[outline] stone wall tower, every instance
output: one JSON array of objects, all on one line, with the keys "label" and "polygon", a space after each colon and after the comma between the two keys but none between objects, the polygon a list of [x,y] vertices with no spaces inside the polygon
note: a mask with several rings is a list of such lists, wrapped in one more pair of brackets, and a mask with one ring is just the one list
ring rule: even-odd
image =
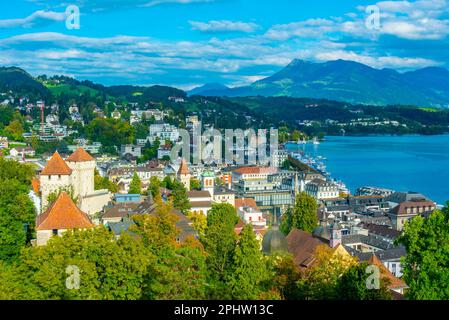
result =
[{"label": "stone wall tower", "polygon": [[94,158],[82,148],[80,147],[71,155],[66,159],[67,164],[72,170],[72,183],[74,190],[74,196],[84,197],[85,196],[94,193],[94,174],[96,166],[96,162]]},{"label": "stone wall tower", "polygon": [[48,162],[46,166],[42,171],[40,175],[40,182],[41,202],[42,208],[46,208],[48,205],[48,196],[52,193],[70,189],[72,182],[72,170],[66,163],[62,158],[57,151],[56,151]]},{"label": "stone wall tower", "polygon": [[191,175],[186,161],[184,158],[181,160],[181,164],[177,174],[179,180],[184,186],[187,190],[188,191],[190,191],[190,183]]}]

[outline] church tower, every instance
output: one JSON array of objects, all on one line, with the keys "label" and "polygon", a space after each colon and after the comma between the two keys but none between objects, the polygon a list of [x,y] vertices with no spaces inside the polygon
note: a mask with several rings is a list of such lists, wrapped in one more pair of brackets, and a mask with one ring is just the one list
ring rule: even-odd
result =
[{"label": "church tower", "polygon": [[334,248],[341,244],[342,232],[340,225],[336,222],[334,222],[331,227],[331,235],[329,244],[331,248]]},{"label": "church tower", "polygon": [[94,174],[96,166],[96,162],[94,158],[82,148],[80,147],[71,155],[66,159],[67,165],[73,170],[72,177],[72,183],[74,190],[74,194],[76,198],[78,196],[83,197],[94,192]]},{"label": "church tower", "polygon": [[184,186],[187,190],[188,191],[190,191],[190,182],[191,176],[186,160],[183,158],[177,174],[179,180]]},{"label": "church tower", "polygon": [[215,177],[214,173],[210,172],[204,172],[202,176],[202,190],[209,191],[210,194],[212,199],[214,199],[215,181]]}]

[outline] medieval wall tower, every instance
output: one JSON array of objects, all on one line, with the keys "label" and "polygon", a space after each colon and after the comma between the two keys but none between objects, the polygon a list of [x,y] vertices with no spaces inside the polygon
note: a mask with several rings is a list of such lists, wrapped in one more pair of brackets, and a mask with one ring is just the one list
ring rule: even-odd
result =
[{"label": "medieval wall tower", "polygon": [[41,202],[42,208],[46,208],[48,204],[48,196],[53,193],[58,192],[61,190],[65,190],[70,191],[72,184],[72,175],[73,171],[66,163],[62,158],[57,151],[56,151],[48,162],[46,166],[42,171],[40,175],[40,182],[39,180],[41,196],[42,201]]},{"label": "medieval wall tower", "polygon": [[188,191],[190,191],[190,182],[191,176],[186,160],[183,158],[181,162],[181,164],[177,174],[179,180],[184,186],[187,190]]},{"label": "medieval wall tower", "polygon": [[94,174],[96,166],[96,162],[94,158],[90,155],[82,148],[78,148],[71,156],[66,159],[67,164],[71,168],[72,172],[72,183],[74,190],[74,197],[83,197],[94,192]]}]

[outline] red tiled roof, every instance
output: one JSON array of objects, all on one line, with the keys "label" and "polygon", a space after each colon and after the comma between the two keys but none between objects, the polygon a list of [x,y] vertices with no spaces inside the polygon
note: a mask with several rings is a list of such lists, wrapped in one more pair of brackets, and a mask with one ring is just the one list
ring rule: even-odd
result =
[{"label": "red tiled roof", "polygon": [[[393,208],[392,213],[396,215],[400,215],[415,214],[423,213],[431,211],[435,209],[435,203],[434,203],[430,201],[407,201],[401,203],[395,207]],[[421,212],[417,212],[407,213],[407,209],[409,208],[413,209],[414,208],[421,208],[424,207],[430,207],[433,209],[429,210],[424,210]]]},{"label": "red tiled roof", "polygon": [[178,174],[188,174],[190,173],[186,160],[183,158],[181,162],[180,169],[179,167]]},{"label": "red tiled roof", "polygon": [[396,277],[388,270],[374,253],[373,253],[371,257],[367,261],[370,265],[374,265],[378,267],[380,269],[381,275],[385,278],[389,280],[388,288],[391,289],[403,288],[407,286],[406,285],[404,281]]},{"label": "red tiled roof", "polygon": [[209,191],[205,190],[190,190],[192,191],[188,191],[187,194],[188,198],[193,198],[191,199],[198,198],[211,197],[211,195]]},{"label": "red tiled roof", "polygon": [[36,230],[75,229],[81,229],[90,228],[94,226],[87,215],[76,206],[66,192],[62,192],[47,210],[46,212],[36,218]]},{"label": "red tiled roof", "polygon": [[79,162],[94,161],[95,159],[87,152],[81,147],[80,147],[66,159],[66,161],[75,162]]},{"label": "red tiled roof", "polygon": [[205,208],[212,207],[212,205],[211,201],[191,201],[190,204],[192,208]]},{"label": "red tiled roof", "polygon": [[288,236],[286,237],[288,244],[288,250],[293,256],[294,261],[297,266],[301,268],[307,268],[311,266],[315,261],[315,250],[319,245],[328,244],[328,243],[320,239],[315,237],[311,234],[297,229],[292,229]]},{"label": "red tiled roof", "polygon": [[249,207],[255,208],[255,209],[259,210],[255,201],[253,198],[238,198],[240,199],[235,199],[235,206],[236,208],[248,206]]},{"label": "red tiled roof", "polygon": [[38,178],[34,177],[33,178],[31,182],[32,182],[32,187],[35,194],[39,194],[40,184],[40,180]]},{"label": "red tiled roof", "polygon": [[51,158],[47,163],[46,167],[42,170],[41,175],[69,175],[73,172],[62,158],[57,151],[56,151]]},{"label": "red tiled roof", "polygon": [[255,174],[270,173],[274,173],[278,170],[276,168],[268,167],[243,167],[236,169],[234,172],[241,174]]}]

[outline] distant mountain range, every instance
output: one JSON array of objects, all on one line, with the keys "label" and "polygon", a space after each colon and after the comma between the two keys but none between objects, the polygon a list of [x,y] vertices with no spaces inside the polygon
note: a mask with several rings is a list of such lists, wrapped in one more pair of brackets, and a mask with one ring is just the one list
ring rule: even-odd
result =
[{"label": "distant mountain range", "polygon": [[410,105],[426,107],[449,107],[449,70],[444,68],[430,67],[403,73],[390,69],[376,69],[356,62],[340,60],[321,63],[315,63],[298,60],[294,60],[288,66],[271,76],[255,82],[249,86],[230,88],[218,83],[207,84],[187,92],[175,88],[163,86],[133,86],[129,85],[105,86],[88,81],[82,81],[62,76],[52,77],[60,80],[58,85],[47,85],[45,81],[46,77],[35,78],[22,69],[15,67],[0,67],[0,92],[12,91],[27,96],[42,98],[54,97],[62,94],[76,96],[83,92],[110,97],[123,98],[133,102],[140,102],[152,100],[162,101],[171,96],[199,95],[221,97],[248,97],[252,96],[305,98],[314,99],[324,99],[355,104],[378,105]]},{"label": "distant mountain range", "polygon": [[358,104],[383,105],[401,104],[406,105],[414,105],[434,107],[449,107],[449,71],[443,68],[431,67],[409,72],[401,73],[391,69],[376,69],[363,64],[351,61],[339,60],[322,63],[314,63],[301,60],[293,60],[290,64],[272,76],[265,78],[245,87],[229,88],[219,84],[212,84],[193,89],[189,94],[196,94],[208,96],[226,96],[230,97],[253,96],[286,96],[290,97],[326,99]]},{"label": "distant mountain range", "polygon": [[16,67],[0,67],[0,93],[11,91],[30,98],[37,98],[42,99],[55,98],[62,95],[69,96],[75,98],[79,97],[83,93],[87,93],[96,96],[122,98],[132,102],[143,101],[147,102],[153,100],[160,101],[167,100],[169,96],[185,97],[187,93],[176,88],[156,85],[152,86],[137,86],[127,85],[105,86],[87,80],[81,81],[65,76],[54,76],[51,79],[58,84],[45,85],[47,78],[46,76],[33,77],[23,69]]}]

